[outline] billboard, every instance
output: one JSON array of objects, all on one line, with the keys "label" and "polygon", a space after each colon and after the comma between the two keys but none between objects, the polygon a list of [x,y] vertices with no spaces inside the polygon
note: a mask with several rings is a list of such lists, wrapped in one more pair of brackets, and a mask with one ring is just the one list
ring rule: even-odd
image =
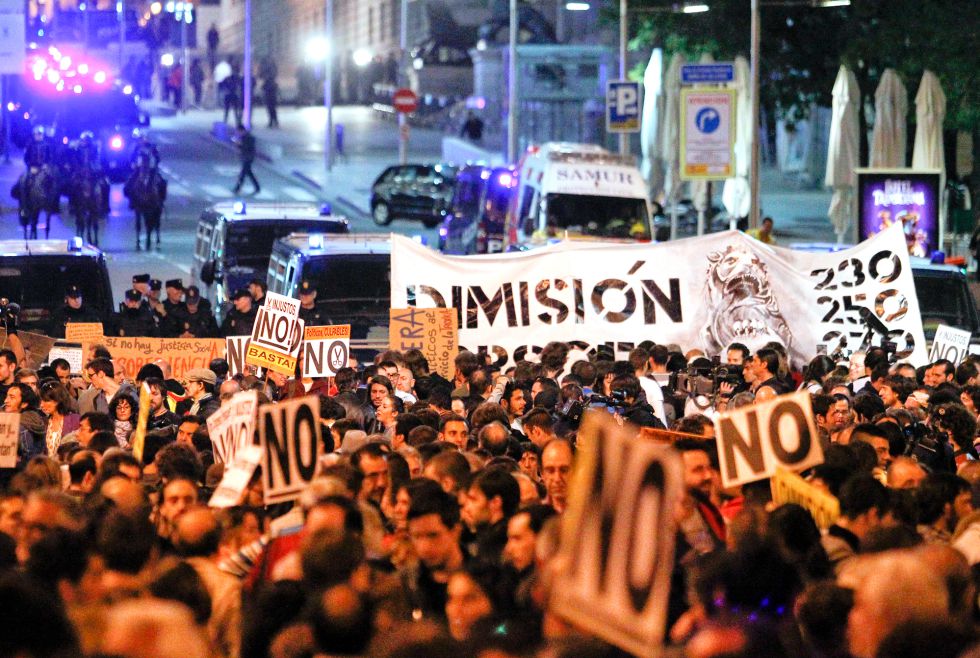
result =
[{"label": "billboard", "polygon": [[910,256],[929,257],[932,252],[941,248],[940,208],[941,204],[941,175],[939,171],[917,171],[909,169],[881,170],[857,169],[859,216],[859,241],[866,240],[894,224],[902,224]]}]

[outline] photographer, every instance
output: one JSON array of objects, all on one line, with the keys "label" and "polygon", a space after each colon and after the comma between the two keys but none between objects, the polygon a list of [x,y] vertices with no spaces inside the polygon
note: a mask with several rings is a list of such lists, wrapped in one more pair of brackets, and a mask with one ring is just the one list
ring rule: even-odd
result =
[{"label": "photographer", "polygon": [[620,392],[624,402],[623,417],[628,421],[640,427],[651,427],[657,429],[666,429],[666,427],[654,413],[653,408],[641,396],[640,382],[636,376],[627,374],[616,376],[611,384],[614,394]]}]

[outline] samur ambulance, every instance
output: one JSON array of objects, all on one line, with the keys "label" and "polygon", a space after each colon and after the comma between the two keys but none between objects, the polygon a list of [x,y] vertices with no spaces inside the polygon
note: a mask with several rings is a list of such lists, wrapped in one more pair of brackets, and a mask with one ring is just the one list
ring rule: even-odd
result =
[{"label": "samur ambulance", "polygon": [[569,143],[546,143],[530,147],[519,165],[518,185],[508,213],[505,234],[505,250],[523,250],[562,239],[652,240],[651,210],[646,185],[633,157],[616,155],[597,145]]}]

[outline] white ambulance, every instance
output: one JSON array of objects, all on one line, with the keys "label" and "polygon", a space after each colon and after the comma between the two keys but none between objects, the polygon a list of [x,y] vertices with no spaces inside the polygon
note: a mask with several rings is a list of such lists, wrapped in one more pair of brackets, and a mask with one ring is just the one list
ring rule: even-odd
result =
[{"label": "white ambulance", "polygon": [[520,250],[567,238],[609,239],[646,241],[652,239],[651,211],[645,182],[632,156],[619,156],[597,145],[569,143],[546,143],[530,147],[519,165],[518,188],[512,200],[505,233],[505,250]]}]

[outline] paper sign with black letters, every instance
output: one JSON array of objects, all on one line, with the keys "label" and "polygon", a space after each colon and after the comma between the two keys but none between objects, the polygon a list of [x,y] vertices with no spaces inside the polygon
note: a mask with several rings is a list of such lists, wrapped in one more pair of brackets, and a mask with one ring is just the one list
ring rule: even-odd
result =
[{"label": "paper sign with black letters", "polygon": [[795,472],[823,463],[823,452],[811,406],[810,394],[806,390],[721,414],[714,422],[723,486],[730,487],[771,477],[778,467]]},{"label": "paper sign with black letters", "polygon": [[251,444],[244,447],[226,467],[219,485],[207,503],[210,507],[223,508],[237,506],[260,461],[262,452],[261,445]]},{"label": "paper sign with black letters", "polygon": [[928,358],[931,364],[941,359],[947,359],[957,366],[969,354],[971,334],[970,332],[943,325],[938,325]]},{"label": "paper sign with black letters", "polygon": [[840,514],[840,508],[838,499],[828,492],[813,485],[794,473],[781,469],[777,469],[770,482],[773,504],[780,505],[791,503],[800,505],[810,513],[819,528],[826,529],[836,522]]},{"label": "paper sign with black letters", "polygon": [[318,396],[307,396],[272,404],[262,405],[259,409],[259,433],[262,450],[262,474],[264,489],[264,501],[266,505],[296,499],[314,477],[322,450],[321,431]]},{"label": "paper sign with black letters", "polygon": [[303,366],[302,370],[305,377],[333,377],[339,369],[347,367],[349,363],[351,329],[349,325],[332,325],[330,326],[321,326],[305,327],[304,331]]},{"label": "paper sign with black letters", "polygon": [[231,463],[235,458],[236,453],[244,447],[254,442],[254,433],[257,402],[257,390],[238,392],[207,419],[207,426],[213,447],[216,462]]},{"label": "paper sign with black letters", "polygon": [[619,422],[603,411],[590,411],[583,417],[567,509],[562,518],[560,546],[556,561],[564,566],[556,575],[549,606],[551,612],[633,654],[645,656],[659,656],[663,642],[675,538],[674,514],[683,494],[683,469],[679,455],[672,447],[639,437],[639,428]]},{"label": "paper sign with black letters", "polygon": [[0,468],[15,468],[17,464],[17,460],[19,440],[20,414],[16,413],[0,413]]}]

